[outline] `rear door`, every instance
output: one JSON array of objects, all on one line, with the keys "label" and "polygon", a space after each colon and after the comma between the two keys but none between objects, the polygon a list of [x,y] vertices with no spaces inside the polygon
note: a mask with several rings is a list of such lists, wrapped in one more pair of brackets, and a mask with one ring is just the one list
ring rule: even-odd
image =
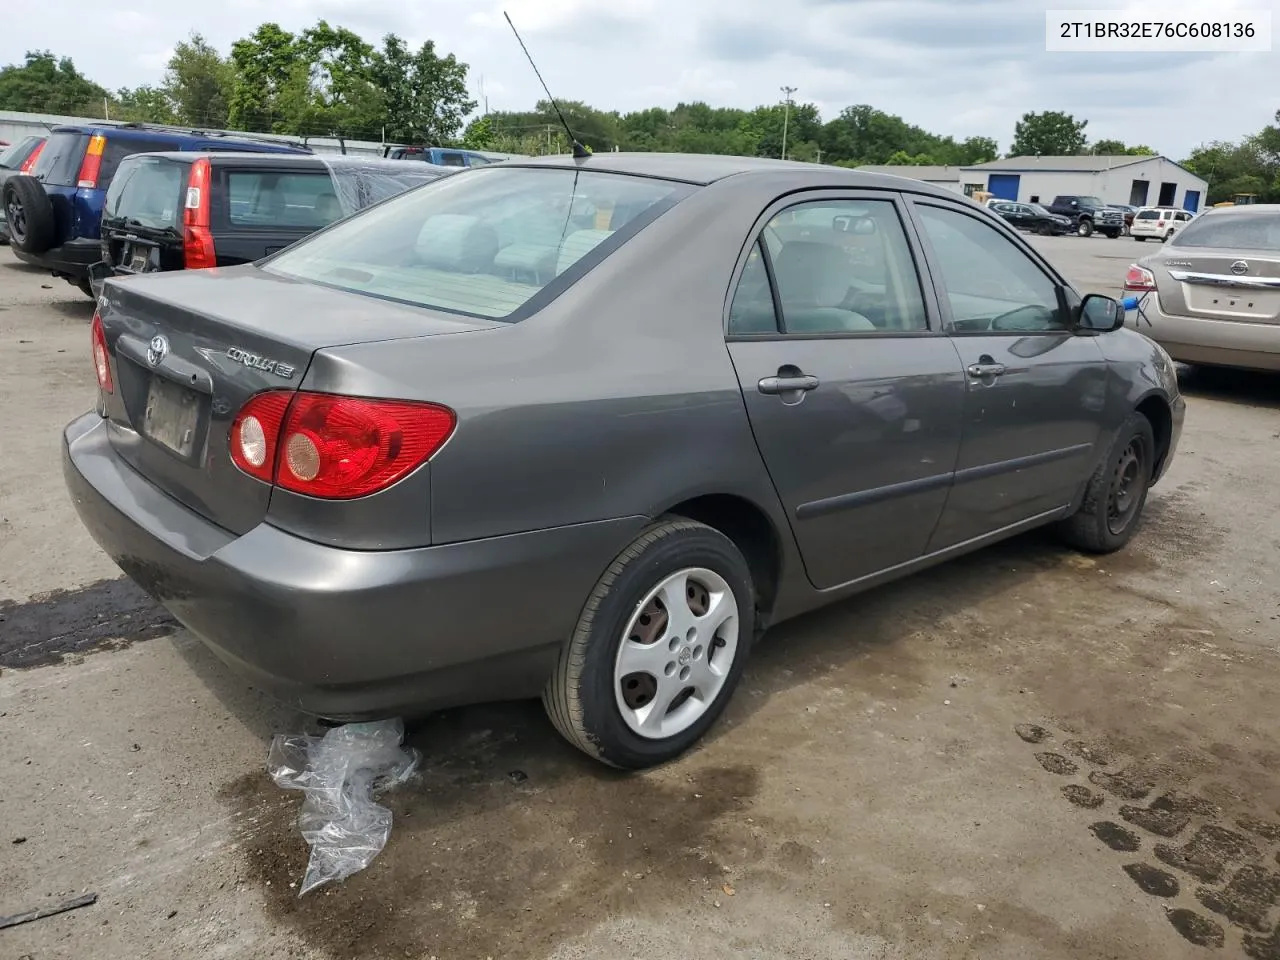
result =
[{"label": "rear door", "polygon": [[1280,324],[1280,213],[1251,211],[1221,215],[1206,214],[1189,222],[1172,241],[1161,261],[1152,264],[1161,310],[1169,315],[1270,325]]},{"label": "rear door", "polygon": [[957,352],[941,331],[930,300],[925,297],[908,237],[903,200],[893,192],[822,192],[782,199],[761,218],[764,225],[744,258],[728,315],[728,344],[758,447],[792,525],[810,581],[822,590],[919,558],[941,514],[958,450],[964,379]]},{"label": "rear door", "polygon": [[952,491],[930,549],[942,549],[1043,515],[1069,503],[1090,471],[1101,434],[1109,369],[1095,337],[1072,334],[1068,314],[1078,300],[1024,244],[957,203],[919,199],[913,205],[946,326],[965,369],[963,432]]},{"label": "rear door", "polygon": [[182,225],[183,209],[190,166],[187,162],[161,156],[142,155],[124,159],[118,168],[106,195],[102,221],[103,259],[118,273],[136,273],[181,269],[184,264]]},{"label": "rear door", "polygon": [[264,157],[261,161],[213,161],[212,221],[217,262],[221,266],[252,262],[276,252],[340,218],[344,214],[327,167],[319,161],[312,163],[283,162]]}]

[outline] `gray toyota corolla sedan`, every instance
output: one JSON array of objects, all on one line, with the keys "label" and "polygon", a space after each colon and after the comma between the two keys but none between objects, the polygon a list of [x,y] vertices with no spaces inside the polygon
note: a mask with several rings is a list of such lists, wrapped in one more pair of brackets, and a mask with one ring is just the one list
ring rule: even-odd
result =
[{"label": "gray toyota corolla sedan", "polygon": [[520,161],[457,173],[366,210],[254,265],[106,281],[91,331],[100,403],[65,429],[65,478],[85,525],[120,566],[225,660],[297,708],[339,721],[402,714],[481,700],[541,696],[554,723],[577,747],[617,767],[643,767],[678,755],[710,728],[734,689],[752,645],[768,625],[1040,525],[1056,523],[1071,542],[1089,551],[1117,550],[1132,536],[1149,489],[1173,458],[1185,408],[1165,351],[1130,329],[1114,299],[1080,295],[1005,223],[965,199],[918,182],[829,167],[727,157],[610,154]]}]

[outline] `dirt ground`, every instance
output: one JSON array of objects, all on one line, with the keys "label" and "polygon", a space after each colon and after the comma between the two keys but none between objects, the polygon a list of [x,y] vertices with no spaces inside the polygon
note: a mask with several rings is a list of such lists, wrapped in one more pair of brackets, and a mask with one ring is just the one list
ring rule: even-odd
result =
[{"label": "dirt ground", "polygon": [[[549,960],[650,957],[1030,960],[1211,956],[1280,959],[1280,657],[1280,483],[1280,379],[1190,371],[1183,382],[1190,403],[1180,452],[1131,548],[1103,561],[1082,557],[1035,533],[777,628],[757,650],[733,704],[709,741],[681,762],[636,776],[610,773],[559,741],[535,704],[491,705],[432,717],[411,730],[426,759],[422,774],[386,798],[396,817],[390,843],[368,871],[299,900],[306,851],[295,826],[299,795],[274,788],[263,771],[269,737],[307,724],[251,691],[130,587],[83,533],[64,494],[58,460],[59,427],[92,403],[87,301],[75,288],[22,267],[0,248],[0,794],[0,916],[96,892],[95,905],[0,931],[0,958],[403,958]],[[1128,240],[1037,239],[1083,289],[1114,294],[1137,245]]]}]

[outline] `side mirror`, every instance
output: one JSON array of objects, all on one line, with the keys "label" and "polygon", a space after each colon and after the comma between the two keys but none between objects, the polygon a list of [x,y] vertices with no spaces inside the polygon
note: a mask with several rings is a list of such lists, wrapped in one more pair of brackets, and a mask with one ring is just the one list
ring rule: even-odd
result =
[{"label": "side mirror", "polygon": [[1099,294],[1088,294],[1084,298],[1079,308],[1076,326],[1080,329],[1098,333],[1114,331],[1123,326],[1125,317],[1125,310],[1121,303],[1110,297]]}]

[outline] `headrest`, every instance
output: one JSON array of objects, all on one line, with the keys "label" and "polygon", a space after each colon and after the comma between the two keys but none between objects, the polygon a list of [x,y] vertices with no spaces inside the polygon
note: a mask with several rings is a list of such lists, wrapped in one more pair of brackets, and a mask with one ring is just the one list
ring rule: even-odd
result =
[{"label": "headrest", "polygon": [[779,292],[784,302],[823,307],[832,307],[841,304],[849,292],[851,276],[848,260],[840,249],[830,244],[814,241],[795,240],[784,244],[777,257],[774,266]]},{"label": "headrest", "polygon": [[415,244],[415,254],[425,265],[461,272],[478,272],[489,268],[498,249],[498,237],[493,228],[472,216],[453,214],[442,214],[428,218],[423,224]]}]

